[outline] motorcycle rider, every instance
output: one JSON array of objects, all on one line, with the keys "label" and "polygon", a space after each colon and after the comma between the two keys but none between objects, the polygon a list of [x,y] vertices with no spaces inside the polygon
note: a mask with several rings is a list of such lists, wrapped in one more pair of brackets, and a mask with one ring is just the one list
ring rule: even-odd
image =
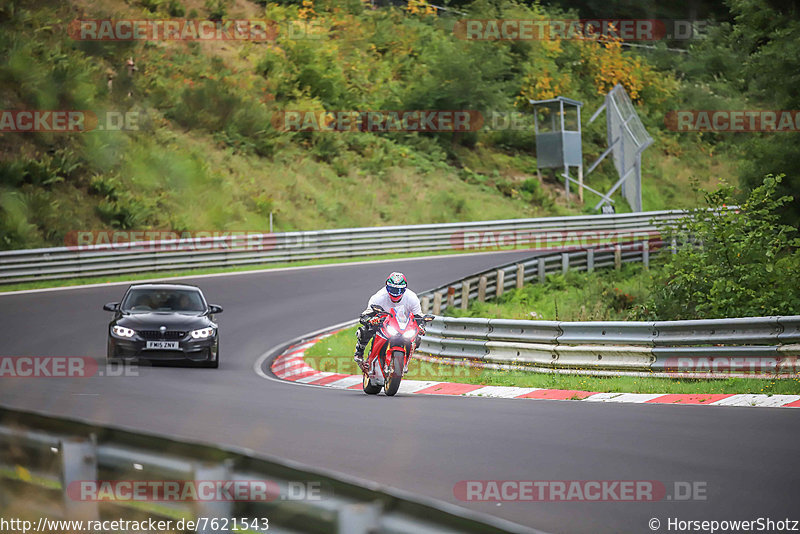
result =
[{"label": "motorcycle rider", "polygon": [[[387,312],[394,308],[405,307],[406,312],[413,315],[422,315],[420,301],[416,294],[408,288],[406,277],[401,272],[392,272],[386,279],[385,286],[370,297],[367,307],[361,314],[360,321],[362,325],[356,332],[357,343],[355,348],[354,361],[363,369],[365,365],[363,357],[364,351],[368,343],[374,337],[384,319],[372,316],[371,306],[376,305],[381,307]],[[419,345],[420,336],[425,334],[421,324],[419,336],[415,340],[414,349]]]}]

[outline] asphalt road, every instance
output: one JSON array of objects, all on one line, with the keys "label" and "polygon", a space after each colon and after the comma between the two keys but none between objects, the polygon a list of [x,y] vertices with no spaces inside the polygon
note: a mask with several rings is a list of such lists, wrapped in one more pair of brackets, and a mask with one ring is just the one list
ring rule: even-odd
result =
[{"label": "asphalt road", "polygon": [[[665,532],[669,520],[800,519],[800,473],[797,449],[800,443],[800,410],[760,408],[605,404],[426,396],[368,397],[361,392],[313,388],[266,380],[254,374],[253,363],[267,350],[304,333],[354,318],[391,270],[404,270],[413,288],[429,288],[526,254],[516,252],[487,255],[456,256],[206,277],[193,281],[203,288],[209,301],[221,305],[221,369],[140,368],[137,376],[78,378],[0,378],[0,404],[212,442],[231,444],[364,478],[454,503],[551,532],[649,533],[648,520],[658,517]],[[0,356],[48,355],[104,357],[106,328],[110,315],[100,309],[105,302],[119,300],[126,286],[107,286],[0,296]],[[454,498],[453,486],[461,480],[653,480],[663,483],[671,493],[674,481],[697,483],[705,490],[705,500],[642,502],[465,503]]]}]

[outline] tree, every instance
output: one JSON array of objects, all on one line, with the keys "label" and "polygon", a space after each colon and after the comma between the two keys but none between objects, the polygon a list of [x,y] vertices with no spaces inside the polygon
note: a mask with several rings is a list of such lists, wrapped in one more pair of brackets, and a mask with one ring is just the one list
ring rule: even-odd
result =
[{"label": "tree", "polygon": [[[749,109],[798,110],[800,106],[800,11],[796,1],[760,0],[727,0],[733,16],[733,24],[723,24],[709,35],[709,39],[693,48],[692,68],[690,73],[705,81],[719,93],[719,79],[725,79],[735,93],[745,95]],[[738,134],[746,137],[741,144],[743,150],[740,177],[742,185],[749,189],[759,187],[765,174],[783,174],[787,177],[778,186],[778,193],[787,194],[800,189],[800,158],[797,153],[797,147],[800,143],[800,132],[773,132]],[[784,222],[796,225],[800,222],[800,199],[781,206],[780,211]]]}]

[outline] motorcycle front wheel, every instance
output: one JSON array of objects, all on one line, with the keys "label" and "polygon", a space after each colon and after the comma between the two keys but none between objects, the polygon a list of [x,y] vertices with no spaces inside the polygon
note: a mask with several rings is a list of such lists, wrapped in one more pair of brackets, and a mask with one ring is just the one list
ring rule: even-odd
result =
[{"label": "motorcycle front wheel", "polygon": [[393,370],[390,376],[388,376],[384,385],[384,391],[387,396],[394,396],[398,390],[403,376],[404,360],[405,354],[401,351],[394,351],[392,355],[393,366]]},{"label": "motorcycle front wheel", "polygon": [[362,384],[364,392],[369,395],[373,395],[377,394],[380,390],[380,386],[371,384],[369,376],[365,372],[363,375],[363,384]]}]

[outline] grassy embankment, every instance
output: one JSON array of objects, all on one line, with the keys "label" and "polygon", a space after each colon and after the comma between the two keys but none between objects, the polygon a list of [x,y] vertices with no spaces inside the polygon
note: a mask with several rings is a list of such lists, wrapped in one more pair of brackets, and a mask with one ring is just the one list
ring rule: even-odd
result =
[{"label": "grassy embankment", "polygon": [[[660,72],[644,58],[614,45],[569,41],[510,43],[466,42],[452,35],[452,20],[393,9],[365,11],[359,2],[317,2],[311,12],[291,3],[262,5],[249,2],[125,2],[121,0],[12,2],[0,9],[0,87],[8,109],[80,109],[138,113],[137,131],[95,131],[79,134],[7,133],[0,147],[0,249],[61,245],[69,231],[114,229],[229,230],[254,231],[267,229],[270,212],[274,214],[276,231],[393,224],[429,223],[591,212],[591,194],[584,205],[564,199],[558,182],[536,179],[533,136],[530,131],[484,131],[466,134],[281,132],[271,123],[274,113],[286,110],[468,109],[526,113],[527,98],[545,98],[558,94],[584,100],[587,113],[599,106],[611,83],[626,84],[657,143],[644,156],[644,209],[686,207],[698,203],[686,190],[691,176],[706,184],[731,173],[736,164],[733,154],[664,128],[663,113],[676,103],[678,82],[668,71]],[[210,18],[232,19],[266,18],[287,26],[291,21],[314,20],[313,39],[294,39],[282,31],[274,42],[216,41],[81,42],[70,39],[67,26],[73,19]],[[606,148],[602,120],[585,131],[584,156],[589,162]],[[508,6],[508,16],[561,17],[556,8]],[[610,161],[587,179],[597,189],[609,187],[616,178]],[[130,76],[125,61],[133,57],[137,70]],[[617,195],[619,212],[628,209]]]}]

